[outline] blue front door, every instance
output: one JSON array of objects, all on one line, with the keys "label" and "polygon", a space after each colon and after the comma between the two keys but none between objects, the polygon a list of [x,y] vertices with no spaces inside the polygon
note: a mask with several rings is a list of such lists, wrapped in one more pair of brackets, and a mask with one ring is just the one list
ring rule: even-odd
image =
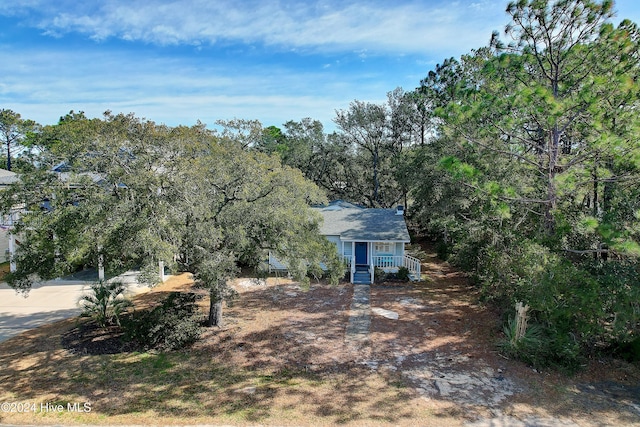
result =
[{"label": "blue front door", "polygon": [[368,265],[368,244],[365,242],[355,242],[355,259],[356,265]]}]

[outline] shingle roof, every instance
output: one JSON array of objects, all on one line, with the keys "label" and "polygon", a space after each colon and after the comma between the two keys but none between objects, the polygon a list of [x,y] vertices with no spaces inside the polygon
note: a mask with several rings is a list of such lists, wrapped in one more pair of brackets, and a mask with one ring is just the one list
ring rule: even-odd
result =
[{"label": "shingle roof", "polygon": [[17,182],[19,179],[16,173],[4,169],[0,169],[0,184],[3,185],[8,185],[12,183]]},{"label": "shingle roof", "polygon": [[372,241],[398,241],[411,242],[403,215],[396,215],[396,209],[364,208],[331,205],[323,208],[315,208],[323,215],[324,221],[320,229],[322,235],[338,235],[343,240]]}]

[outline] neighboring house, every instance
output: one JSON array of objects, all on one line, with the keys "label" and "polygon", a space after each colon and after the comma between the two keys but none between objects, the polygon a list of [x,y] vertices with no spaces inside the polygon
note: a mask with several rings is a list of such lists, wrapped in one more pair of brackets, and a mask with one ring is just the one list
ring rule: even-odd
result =
[{"label": "neighboring house", "polygon": [[[27,212],[26,206],[16,206],[7,214],[0,215],[0,249],[5,255],[5,259],[10,262],[10,272],[16,271],[16,264],[14,258],[15,252],[20,243],[12,232],[14,226],[20,221],[23,214]],[[88,177],[93,183],[105,188],[110,188],[102,174],[91,172],[85,172],[73,173],[67,162],[61,162],[55,166],[50,170],[57,178],[69,188],[78,188],[84,183],[80,180]],[[0,168],[0,190],[4,189],[13,183],[19,181],[19,177],[14,173]],[[40,202],[40,209],[47,211],[52,211],[50,199],[46,198]],[[104,280],[105,276],[104,266],[101,258],[98,262],[98,276],[99,280]],[[160,276],[164,282],[164,264],[161,260],[159,263]],[[127,188],[123,183],[116,185],[121,188]],[[76,206],[79,202],[75,201],[69,201]]]},{"label": "neighboring house", "polygon": [[0,169],[0,189],[4,189],[7,187],[11,184],[18,181],[19,179],[17,174],[13,172],[4,169]]},{"label": "neighboring house", "polygon": [[[10,271],[16,271],[16,266],[13,257],[19,243],[12,231],[14,226],[20,221],[22,214],[26,212],[25,206],[14,206],[9,213],[0,215],[0,263],[2,260],[2,253],[5,260],[10,262]],[[55,173],[59,180],[72,188],[78,184],[73,181],[74,175],[70,173],[66,163],[60,163],[50,170]],[[15,173],[0,168],[0,191],[6,189],[9,185],[19,181],[19,176]],[[99,174],[91,173],[82,173],[77,176],[87,176],[95,183],[102,185],[104,180]],[[49,199],[44,199],[40,205],[40,209],[50,210],[51,207]]]},{"label": "neighboring house", "polygon": [[[15,248],[15,236],[10,231],[19,214],[19,210],[17,210],[6,215],[2,215],[0,222],[0,263],[3,257],[8,262]],[[0,169],[0,191],[5,189],[11,184],[16,183],[19,179],[18,174],[4,169]],[[12,263],[11,270],[15,271],[15,266]]]},{"label": "neighboring house", "polygon": [[[373,283],[375,268],[379,268],[387,272],[397,272],[400,267],[406,267],[412,279],[419,280],[420,274],[420,261],[405,254],[405,245],[411,242],[405,221],[403,207],[392,209],[365,208],[346,202],[338,200],[330,203],[327,207],[315,208],[322,216],[324,220],[319,231],[330,241],[335,244],[339,255],[346,263],[349,269],[351,283]],[[270,269],[277,269],[286,270],[286,267],[270,254],[269,261]]]}]

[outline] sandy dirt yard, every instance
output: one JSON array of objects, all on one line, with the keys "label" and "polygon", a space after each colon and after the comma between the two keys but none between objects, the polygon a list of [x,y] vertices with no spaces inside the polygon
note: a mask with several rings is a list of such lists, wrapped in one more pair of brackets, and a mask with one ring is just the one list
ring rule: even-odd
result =
[{"label": "sandy dirt yard", "polygon": [[[58,418],[0,413],[0,423],[39,424],[190,424],[271,425],[392,425],[547,426],[640,426],[640,366],[613,359],[591,360],[582,372],[572,377],[553,371],[539,371],[500,355],[497,344],[503,338],[499,316],[478,302],[478,294],[464,276],[429,252],[422,266],[427,279],[416,283],[387,282],[370,286],[366,309],[367,333],[350,336],[348,327],[354,316],[354,285],[344,283],[334,287],[313,282],[308,290],[285,278],[270,278],[265,281],[244,278],[234,281],[240,296],[233,305],[225,307],[223,328],[206,328],[201,340],[188,349],[168,354],[139,354],[126,349],[113,351],[113,345],[105,346],[105,354],[93,354],[79,343],[65,347],[61,343],[78,324],[74,319],[34,331],[0,345],[0,401],[46,397],[55,401],[88,400],[94,409],[91,414]],[[188,275],[173,278],[149,294],[137,297],[139,307],[152,303],[168,291],[191,290]],[[117,336],[109,336],[110,343],[117,343]],[[206,311],[206,296],[201,303]]]},{"label": "sandy dirt yard", "polygon": [[464,422],[476,425],[525,425],[640,425],[640,370],[634,365],[610,359],[594,360],[579,374],[571,378],[554,371],[538,371],[519,362],[509,360],[499,353],[497,344],[503,338],[499,316],[478,303],[478,293],[461,274],[430,252],[422,266],[428,280],[420,283],[388,283],[372,285],[370,289],[370,326],[367,340],[345,340],[345,327],[348,323],[354,285],[335,287],[316,285],[306,292],[288,279],[271,280],[267,283],[242,278],[236,284],[241,297],[237,305],[226,311],[227,325],[222,333],[212,330],[198,346],[210,348],[218,357],[230,360],[235,364],[253,368],[304,369],[319,375],[330,375],[336,371],[350,372],[355,376],[374,373],[406,386],[411,396],[434,412],[457,417]]}]

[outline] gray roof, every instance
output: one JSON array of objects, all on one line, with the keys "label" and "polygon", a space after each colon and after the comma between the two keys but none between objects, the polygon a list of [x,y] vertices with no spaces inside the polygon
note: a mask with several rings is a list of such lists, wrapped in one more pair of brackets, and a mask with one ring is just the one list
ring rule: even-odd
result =
[{"label": "gray roof", "polygon": [[338,235],[342,240],[357,241],[398,241],[411,242],[403,215],[396,215],[396,209],[390,209],[348,207],[332,204],[327,207],[315,209],[323,215],[324,221],[320,229],[322,235]]},{"label": "gray roof", "polygon": [[4,169],[0,169],[0,185],[8,185],[13,183],[19,181],[19,179],[16,173]]}]

